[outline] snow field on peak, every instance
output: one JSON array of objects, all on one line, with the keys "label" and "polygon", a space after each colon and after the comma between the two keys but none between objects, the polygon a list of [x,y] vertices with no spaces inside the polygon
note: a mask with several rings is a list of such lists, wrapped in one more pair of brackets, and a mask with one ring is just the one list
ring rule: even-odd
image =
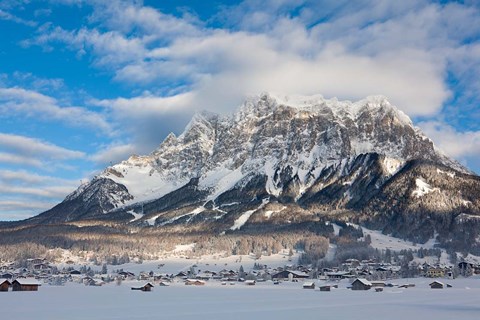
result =
[{"label": "snow field on peak", "polygon": [[107,172],[104,176],[116,182],[125,186],[134,199],[126,203],[128,206],[128,204],[151,200],[159,198],[175,190],[188,182],[186,179],[181,179],[174,181],[170,181],[166,179],[159,173],[153,169],[151,165],[147,164],[143,166],[129,165],[122,163],[112,167],[115,171],[119,172],[124,176],[121,177]]},{"label": "snow field on peak", "polygon": [[215,200],[218,196],[227,191],[233,188],[244,176],[242,172],[242,168],[240,167],[234,170],[228,169],[226,164],[222,165],[218,165],[214,170],[208,172],[200,179],[199,184],[199,189],[213,189],[212,193],[209,196],[205,201]]}]

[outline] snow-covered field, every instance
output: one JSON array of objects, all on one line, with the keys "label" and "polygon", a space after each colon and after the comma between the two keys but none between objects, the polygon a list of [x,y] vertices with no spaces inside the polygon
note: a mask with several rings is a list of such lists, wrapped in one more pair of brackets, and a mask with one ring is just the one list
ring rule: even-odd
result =
[{"label": "snow-covered field", "polygon": [[46,319],[50,320],[61,319],[191,319],[324,319],[436,319],[478,319],[480,314],[480,277],[444,281],[450,283],[454,288],[432,290],[427,286],[431,279],[401,279],[394,281],[398,284],[415,283],[416,287],[407,289],[385,288],[384,292],[364,291],[352,291],[345,288],[349,282],[341,282],[338,289],[329,292],[301,289],[301,283],[283,283],[276,285],[270,282],[259,283],[255,286],[249,286],[239,283],[223,286],[217,282],[209,282],[203,287],[186,286],[179,282],[167,287],[155,286],[152,292],[131,291],[130,287],[138,285],[138,282],[125,282],[120,286],[110,284],[100,287],[89,287],[70,283],[62,287],[43,285],[38,292],[9,292],[0,294],[0,306],[2,310],[2,319]]}]

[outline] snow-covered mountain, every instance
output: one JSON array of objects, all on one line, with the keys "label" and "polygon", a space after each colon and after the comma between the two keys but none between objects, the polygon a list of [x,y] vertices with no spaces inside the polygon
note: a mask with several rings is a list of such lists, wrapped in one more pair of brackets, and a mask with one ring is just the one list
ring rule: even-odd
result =
[{"label": "snow-covered mountain", "polygon": [[[222,116],[205,112],[196,114],[180,136],[170,135],[150,155],[136,156],[107,168],[90,182],[82,186],[54,208],[30,220],[32,222],[61,222],[88,219],[107,219],[140,226],[204,228],[221,233],[286,225],[322,214],[326,215],[343,212],[356,215],[358,219],[401,235],[417,239],[415,226],[404,233],[402,227],[390,225],[392,218],[404,222],[405,217],[442,212],[456,216],[475,217],[480,213],[480,179],[465,168],[442,154],[418,128],[414,127],[409,117],[392,105],[383,96],[373,96],[357,102],[327,100],[320,96],[280,96],[267,93],[248,99],[234,115]],[[435,230],[436,219],[430,219]]]}]

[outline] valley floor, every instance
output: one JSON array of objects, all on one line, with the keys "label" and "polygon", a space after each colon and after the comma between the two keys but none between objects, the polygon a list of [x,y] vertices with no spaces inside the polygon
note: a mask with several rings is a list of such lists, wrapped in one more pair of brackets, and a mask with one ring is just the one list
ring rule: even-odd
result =
[{"label": "valley floor", "polygon": [[[317,290],[302,289],[302,283],[291,283],[285,282],[275,286],[272,282],[259,283],[253,287],[241,283],[222,285],[218,282],[209,282],[202,287],[186,286],[181,282],[174,283],[168,287],[155,286],[152,292],[131,291],[131,287],[140,285],[137,281],[125,282],[119,286],[111,284],[100,287],[88,287],[70,282],[65,286],[55,286],[43,285],[38,292],[10,292],[0,293],[0,306],[2,310],[2,319],[35,319],[39,320],[72,319],[103,319],[107,320],[136,319],[292,319],[420,319],[425,318],[438,320],[459,318],[464,319],[478,319],[480,312],[480,277],[471,277],[452,280],[440,279],[454,287],[446,289],[430,289],[428,285],[432,280],[424,278],[408,279],[400,279],[393,281],[397,284],[415,283],[416,287],[404,289],[386,287],[383,292],[367,291],[352,291],[346,288],[348,281],[339,282],[339,288],[326,293]],[[324,283],[317,280],[317,285]]]}]

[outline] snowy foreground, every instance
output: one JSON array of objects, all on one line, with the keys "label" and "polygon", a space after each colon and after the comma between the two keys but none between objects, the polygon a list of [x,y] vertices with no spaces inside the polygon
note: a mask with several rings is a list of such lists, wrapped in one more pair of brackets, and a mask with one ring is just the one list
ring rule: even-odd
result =
[{"label": "snowy foreground", "polygon": [[217,282],[209,282],[203,287],[186,286],[179,282],[167,287],[155,286],[152,292],[131,291],[131,286],[137,286],[139,282],[125,282],[120,286],[111,284],[100,287],[91,287],[70,283],[62,287],[43,285],[38,292],[16,292],[0,293],[0,305],[2,309],[2,319],[197,319],[368,319],[456,319],[480,319],[480,277],[471,278],[443,281],[451,284],[453,288],[432,290],[428,286],[432,279],[397,279],[395,284],[416,283],[416,287],[407,289],[387,288],[382,292],[368,291],[353,291],[346,289],[347,281],[339,282],[339,288],[330,292],[302,289],[300,283],[283,283],[274,286],[272,282],[259,283],[255,286],[247,286],[241,283],[222,285]]}]

